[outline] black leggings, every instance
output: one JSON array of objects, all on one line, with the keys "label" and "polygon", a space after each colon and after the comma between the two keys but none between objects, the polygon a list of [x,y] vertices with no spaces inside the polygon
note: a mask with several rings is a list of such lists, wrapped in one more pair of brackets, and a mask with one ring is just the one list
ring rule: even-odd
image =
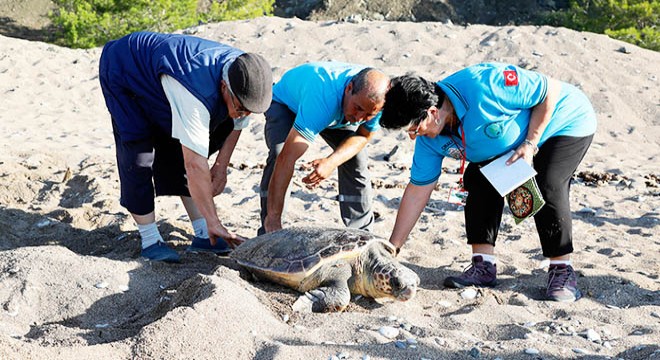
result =
[{"label": "black leggings", "polygon": [[[584,157],[593,139],[593,135],[585,137],[577,137],[559,136],[548,139],[539,150],[538,154],[534,158],[534,167],[537,172],[536,179],[546,204],[534,217],[542,248],[544,257],[559,257],[573,252],[572,235],[572,223],[569,194],[571,177]],[[465,187],[469,194],[465,208],[465,219],[468,244],[495,244],[504,208],[504,200],[483,175],[479,168],[487,163],[469,163],[464,175]]]}]

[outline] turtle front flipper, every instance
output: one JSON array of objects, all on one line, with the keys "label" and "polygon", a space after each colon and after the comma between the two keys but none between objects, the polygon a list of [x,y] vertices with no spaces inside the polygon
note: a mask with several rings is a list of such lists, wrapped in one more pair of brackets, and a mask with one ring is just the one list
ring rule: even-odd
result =
[{"label": "turtle front flipper", "polygon": [[305,294],[308,298],[311,296],[312,304],[312,312],[341,312],[347,307],[350,301],[350,293],[347,283],[337,284],[334,286],[321,287],[310,291]]},{"label": "turtle front flipper", "polygon": [[[320,268],[301,285],[300,290],[306,293],[304,295],[311,303],[311,311],[316,312],[341,312],[348,306],[351,296],[348,281],[352,274],[352,270],[350,265],[344,261],[340,261]],[[295,303],[300,303],[300,300]]]}]

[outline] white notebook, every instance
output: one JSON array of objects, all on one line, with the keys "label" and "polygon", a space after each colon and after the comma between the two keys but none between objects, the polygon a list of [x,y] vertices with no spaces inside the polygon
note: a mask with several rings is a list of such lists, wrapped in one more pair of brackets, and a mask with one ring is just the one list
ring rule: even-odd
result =
[{"label": "white notebook", "polygon": [[499,193],[503,197],[516,188],[537,174],[534,168],[521,158],[512,164],[507,166],[506,162],[512,155],[515,152],[512,150],[493,161],[480,169],[481,171]]}]

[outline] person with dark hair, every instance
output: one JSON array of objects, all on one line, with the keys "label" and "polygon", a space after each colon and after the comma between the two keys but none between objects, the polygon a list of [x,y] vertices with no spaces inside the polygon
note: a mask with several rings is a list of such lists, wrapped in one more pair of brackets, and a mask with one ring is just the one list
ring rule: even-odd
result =
[{"label": "person with dark hair", "polygon": [[378,70],[358,65],[335,62],[305,63],[286,72],[273,88],[273,102],[266,113],[265,138],[269,153],[260,186],[261,200],[261,226],[257,233],[271,232],[282,228],[282,217],[295,163],[305,152],[318,136],[322,137],[334,151],[326,157],[314,160],[310,163],[312,170],[302,181],[310,187],[317,186],[331,175],[334,170],[338,168],[339,202],[342,221],[348,227],[370,230],[373,222],[371,182],[367,166],[367,156],[365,147],[379,127],[380,113],[390,81],[388,76]]},{"label": "person with dark hair", "polygon": [[[178,253],[166,245],[155,223],[155,196],[162,195],[180,196],[191,221],[195,235],[188,250],[225,254],[245,239],[226,230],[219,219],[213,198],[224,190],[227,179],[227,167],[242,129],[247,125],[247,116],[253,113],[262,113],[269,107],[272,97],[272,69],[263,57],[212,41],[191,36],[142,32],[137,32],[107,43],[101,55],[99,75],[102,91],[112,120],[121,190],[120,202],[131,214],[137,224],[142,243],[141,256],[151,260],[170,262],[180,262]],[[209,170],[208,157],[219,152],[213,165]]]},{"label": "person with dark hair", "polygon": [[468,243],[472,248],[472,263],[461,275],[445,278],[444,286],[456,288],[468,286],[496,286],[496,259],[494,249],[505,201],[479,169],[501,155],[514,151],[505,164],[523,161],[533,164],[539,189],[546,203],[534,216],[544,256],[550,259],[546,295],[551,300],[568,302],[578,300],[580,294],[570,256],[573,251],[571,216],[569,197],[570,180],[592,142],[597,123],[595,113],[586,95],[572,85],[555,80],[539,73],[508,64],[484,63],[465,68],[435,83],[411,74],[393,78],[381,119],[381,126],[392,129],[406,127],[411,139],[415,140],[415,148],[409,183],[404,192],[389,242],[398,248],[404,244],[429,199],[441,172],[443,159],[447,156],[469,162],[464,174],[464,188],[467,192],[465,208],[465,223]]}]

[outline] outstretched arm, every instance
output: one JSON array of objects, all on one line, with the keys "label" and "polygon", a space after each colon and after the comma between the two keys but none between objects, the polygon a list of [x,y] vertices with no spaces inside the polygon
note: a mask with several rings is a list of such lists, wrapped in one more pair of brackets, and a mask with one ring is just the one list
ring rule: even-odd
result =
[{"label": "outstretched arm", "polygon": [[520,158],[524,159],[531,164],[541,137],[550,121],[559,97],[561,89],[561,83],[554,79],[548,77],[548,88],[546,97],[544,101],[532,108],[527,135],[525,141],[518,147],[513,155],[507,160],[507,165],[511,164]]},{"label": "outstretched arm", "polygon": [[222,238],[234,247],[245,240],[244,239],[230,232],[223,226],[218,217],[213,199],[212,181],[211,172],[209,169],[207,159],[186,147],[182,145],[184,160],[188,182],[188,187],[192,198],[200,212],[206,220],[211,243],[215,245],[218,237]]},{"label": "outstretched arm", "polygon": [[419,186],[409,183],[404,192],[397,214],[396,221],[389,240],[397,249],[402,248],[427,203],[435,186],[435,181],[434,183],[422,186]]},{"label": "outstretched arm", "polygon": [[360,126],[357,130],[355,135],[347,138],[341,143],[337,147],[328,157],[314,160],[310,163],[314,170],[302,180],[303,182],[313,187],[318,186],[323,180],[327,179],[336,168],[356,155],[366,146],[373,137],[374,133],[367,130],[364,126]]},{"label": "outstretched arm", "polygon": [[226,139],[216,158],[216,159],[211,169],[212,187],[212,195],[216,196],[223,192],[227,182],[227,168],[236,145],[241,134],[241,130],[233,130]]},{"label": "outstretched arm", "polygon": [[291,129],[281,151],[276,160],[275,165],[270,181],[268,189],[267,206],[267,215],[264,221],[264,227],[266,232],[270,232],[278,230],[282,228],[281,221],[286,192],[293,175],[295,163],[304,153],[308,148],[310,144],[297,130]]}]

